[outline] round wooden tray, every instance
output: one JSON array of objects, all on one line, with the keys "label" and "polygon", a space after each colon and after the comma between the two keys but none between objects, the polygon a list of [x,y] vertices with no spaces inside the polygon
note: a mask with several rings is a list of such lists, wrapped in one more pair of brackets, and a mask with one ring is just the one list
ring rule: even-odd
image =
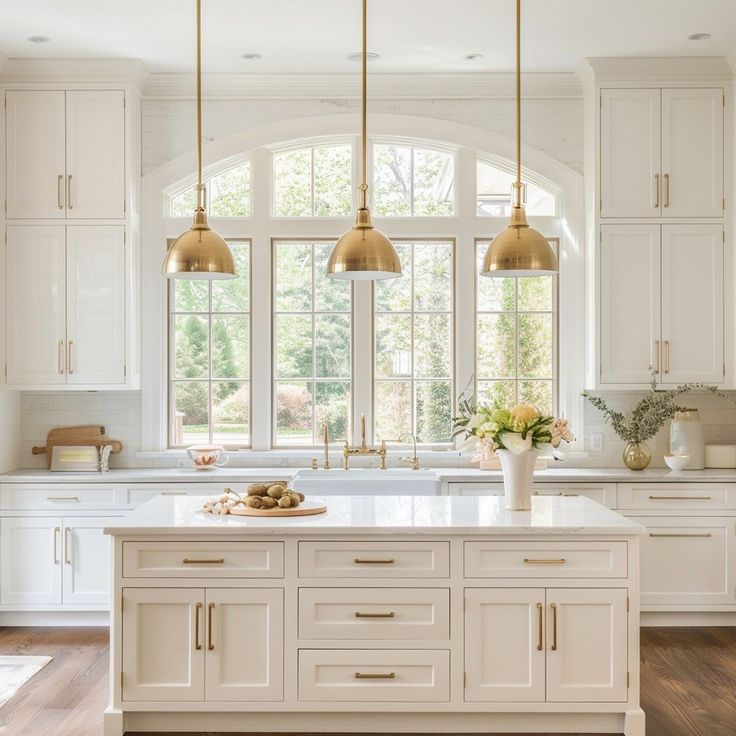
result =
[{"label": "round wooden tray", "polygon": [[229,513],[235,515],[261,517],[270,517],[303,516],[320,514],[327,511],[326,505],[315,501],[304,500],[298,507],[292,508],[257,509],[244,506],[240,506],[230,509]]}]

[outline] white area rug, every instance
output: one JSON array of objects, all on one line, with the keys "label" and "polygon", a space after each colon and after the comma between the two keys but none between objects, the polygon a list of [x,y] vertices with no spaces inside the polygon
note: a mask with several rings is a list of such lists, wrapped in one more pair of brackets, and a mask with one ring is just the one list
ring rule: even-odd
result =
[{"label": "white area rug", "polygon": [[0,657],[0,707],[6,703],[17,691],[22,685],[37,673],[53,659],[47,656],[4,656]]}]

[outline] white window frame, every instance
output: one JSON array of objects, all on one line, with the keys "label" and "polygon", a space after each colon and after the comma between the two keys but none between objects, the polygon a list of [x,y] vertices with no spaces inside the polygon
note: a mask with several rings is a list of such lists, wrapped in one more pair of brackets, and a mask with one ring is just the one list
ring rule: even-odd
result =
[{"label": "white window frame", "polygon": [[[271,151],[280,147],[299,147],[331,141],[340,142],[351,136],[358,151],[359,116],[353,113],[310,117],[261,125],[207,144],[204,159],[218,164],[205,170],[207,178],[248,155],[251,161],[252,215],[247,218],[210,218],[211,227],[227,238],[252,241],[251,347],[259,352],[259,359],[252,362],[251,444],[253,452],[271,451],[271,241],[280,239],[333,240],[352,226],[352,218],[272,218],[271,213]],[[401,141],[414,146],[456,150],[455,189],[455,216],[374,218],[374,225],[393,238],[412,240],[446,239],[455,241],[455,359],[454,382],[456,395],[473,380],[475,362],[475,302],[474,273],[476,240],[489,238],[507,226],[507,218],[476,216],[476,158],[498,165],[513,160],[514,140],[467,125],[418,116],[377,114],[370,116],[376,142]],[[194,150],[143,177],[142,188],[142,328],[141,341],[142,405],[142,451],[165,454],[167,447],[167,289],[159,272],[167,238],[174,238],[190,227],[191,218],[164,217],[167,192],[180,190],[196,168]],[[560,242],[559,306],[559,408],[570,421],[578,437],[583,435],[583,401],[579,395],[585,380],[585,281],[583,199],[583,176],[545,154],[531,149],[525,151],[526,167],[552,186],[559,203],[557,217],[530,217],[530,225]],[[369,433],[372,425],[372,356],[362,344],[371,341],[353,342],[353,402],[352,443],[361,440],[358,418],[364,412]],[[369,324],[372,316],[372,285],[359,282],[354,287],[353,311],[356,324]]]}]

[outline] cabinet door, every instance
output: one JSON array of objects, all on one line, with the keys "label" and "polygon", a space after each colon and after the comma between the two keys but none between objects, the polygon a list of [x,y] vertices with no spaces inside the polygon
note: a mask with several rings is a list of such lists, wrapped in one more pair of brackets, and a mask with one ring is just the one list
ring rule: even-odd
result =
[{"label": "cabinet door", "polygon": [[660,89],[611,89],[601,91],[600,128],[600,217],[658,217],[660,212]]},{"label": "cabinet door", "polygon": [[0,520],[0,601],[2,605],[29,606],[57,605],[61,603],[62,557],[61,528],[61,518],[13,517]]},{"label": "cabinet door", "polygon": [[723,229],[722,225],[662,225],[662,382],[673,384],[692,382],[722,383],[724,379],[724,256]]},{"label": "cabinet door", "polygon": [[125,132],[124,91],[68,91],[66,95],[66,174],[67,216],[77,218],[123,218],[125,214]]},{"label": "cabinet door", "polygon": [[65,228],[61,226],[27,227],[10,225],[7,229],[6,271],[7,317],[7,384],[12,385],[65,384],[65,339],[66,335],[65,300],[66,283],[65,262]]},{"label": "cabinet door", "polygon": [[125,251],[123,226],[69,226],[67,233],[67,382],[75,384],[121,384],[125,382]]},{"label": "cabinet door", "polygon": [[668,217],[723,217],[724,206],[724,94],[722,89],[663,89],[662,95],[662,215]]},{"label": "cabinet door", "polygon": [[109,605],[110,597],[110,538],[103,534],[103,528],[113,522],[113,518],[85,517],[63,517],[63,583],[62,600],[65,605]]},{"label": "cabinet door", "polygon": [[122,635],[122,665],[123,673],[122,700],[127,701],[202,701],[204,696],[204,589],[139,588],[124,588],[123,592]]},{"label": "cabinet door", "polygon": [[626,589],[547,589],[547,660],[546,699],[550,702],[622,702],[627,700],[627,634]]},{"label": "cabinet door", "polygon": [[465,665],[466,673],[465,700],[469,702],[508,702],[529,701],[540,702],[545,700],[545,657],[543,624],[545,595],[544,589],[469,589],[465,591],[466,610],[465,619]]},{"label": "cabinet door", "polygon": [[606,225],[601,228],[599,268],[600,291],[599,318],[600,350],[600,384],[648,384],[650,380],[649,366],[659,366],[660,318],[660,227],[656,225]]},{"label": "cabinet door", "polygon": [[7,91],[6,96],[7,218],[65,218],[65,95],[64,91]]},{"label": "cabinet door", "polygon": [[283,589],[219,589],[207,588],[207,645],[205,694],[208,701],[279,701],[283,699]]}]

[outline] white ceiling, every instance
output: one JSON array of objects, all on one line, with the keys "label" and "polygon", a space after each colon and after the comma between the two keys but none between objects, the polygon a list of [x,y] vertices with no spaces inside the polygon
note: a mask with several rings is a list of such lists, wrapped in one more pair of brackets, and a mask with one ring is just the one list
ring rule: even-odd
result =
[{"label": "white ceiling", "polygon": [[[584,57],[629,56],[723,56],[736,50],[736,0],[523,0],[523,57],[525,71],[572,72]],[[193,70],[195,0],[0,0],[0,51],[10,58],[140,58],[151,72],[185,72]],[[359,71],[356,64],[345,59],[346,55],[359,49],[360,0],[203,0],[204,68],[206,72],[309,73],[346,73]],[[374,71],[387,73],[511,71],[513,64],[513,0],[369,0],[369,48],[382,56],[370,65]],[[711,32],[712,38],[703,42],[687,41],[686,35],[697,32]],[[30,35],[48,36],[52,42],[38,45],[25,40]],[[240,57],[243,52],[261,53],[261,61],[245,61]],[[468,53],[484,53],[484,60],[469,62],[461,58]]]}]

